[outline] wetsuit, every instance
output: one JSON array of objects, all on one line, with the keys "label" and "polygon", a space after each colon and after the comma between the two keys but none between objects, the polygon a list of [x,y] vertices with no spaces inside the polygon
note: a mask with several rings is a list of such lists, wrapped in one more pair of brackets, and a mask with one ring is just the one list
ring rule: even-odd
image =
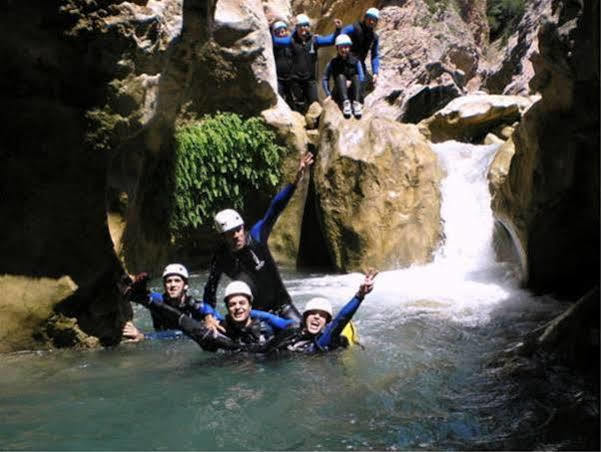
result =
[{"label": "wetsuit", "polygon": [[291,50],[291,55],[292,61],[290,73],[290,86],[294,100],[294,104],[292,108],[303,113],[314,102],[318,100],[317,85],[315,78],[317,59],[317,51],[321,47],[334,45],[335,39],[339,32],[339,30],[332,34],[324,36],[309,34],[308,39],[303,40],[295,29],[291,36],[281,37],[273,37],[273,43],[275,48],[282,47],[289,47]]},{"label": "wetsuit", "polygon": [[[364,81],[364,73],[359,60],[352,55],[348,55],[346,59],[338,55],[330,61],[327,66],[323,76],[322,83],[323,89],[327,96],[332,95],[336,102],[341,103],[346,100],[357,101],[363,104],[362,91],[362,84]],[[329,86],[330,77],[334,79],[335,85],[333,95],[330,91]],[[347,85],[346,81],[351,81],[350,94]]]},{"label": "wetsuit", "polygon": [[314,353],[330,351],[342,347],[347,347],[349,344],[348,339],[341,334],[345,327],[350,321],[363,300],[355,296],[345,305],[332,321],[328,323],[322,333],[315,335],[309,334],[304,328],[298,329],[285,329],[278,332],[269,344],[272,351],[279,351],[286,350],[295,352],[310,353]]},{"label": "wetsuit", "polygon": [[292,104],[292,100],[290,90],[290,81],[292,69],[293,54],[291,46],[275,46],[274,44],[273,49],[276,68],[278,87],[278,93],[287,103]]},{"label": "wetsuit", "polygon": [[208,329],[203,322],[196,320],[177,309],[157,299],[155,300],[150,299],[145,305],[154,317],[155,315],[167,320],[171,324],[175,324],[179,330],[196,342],[205,350],[214,352],[220,349],[232,351],[241,351],[263,353],[270,349],[269,344],[274,336],[274,331],[281,331],[296,323],[294,321],[281,318],[272,314],[255,310],[251,310],[251,323],[241,328],[233,322],[229,316],[221,320],[219,324],[227,330],[225,334]]},{"label": "wetsuit", "polygon": [[223,272],[233,280],[241,280],[250,285],[254,298],[253,307],[262,310],[276,313],[282,317],[294,319],[300,323],[301,317],[284,285],[276,264],[269,250],[267,242],[275,222],[288,203],[294,192],[296,186],[290,183],[280,191],[273,199],[263,218],[252,227],[246,238],[246,244],[240,251],[232,251],[225,242],[215,252],[211,263],[209,277],[204,289],[203,300],[212,307],[216,307],[216,293],[220,278]]},{"label": "wetsuit", "polygon": [[373,74],[376,75],[379,73],[379,37],[372,28],[367,27],[363,21],[359,21],[353,24],[345,26],[340,33],[346,34],[351,38],[352,42],[351,53],[358,58],[361,63],[365,77],[364,87],[372,80],[367,70],[365,62],[368,52],[371,52],[371,66]]}]

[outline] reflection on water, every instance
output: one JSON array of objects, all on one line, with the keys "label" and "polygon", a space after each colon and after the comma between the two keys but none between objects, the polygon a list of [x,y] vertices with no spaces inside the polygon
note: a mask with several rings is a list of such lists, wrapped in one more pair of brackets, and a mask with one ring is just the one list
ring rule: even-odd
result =
[{"label": "reflection on water", "polygon": [[[363,346],[326,355],[265,358],[206,353],[188,339],[143,342],[102,350],[41,352],[3,356],[0,378],[0,449],[88,450],[193,449],[345,450],[365,449],[562,449],[590,447],[598,433],[584,434],[577,422],[558,425],[566,406],[598,411],[598,401],[592,397],[586,383],[562,368],[536,368],[522,379],[509,378],[491,364],[498,353],[516,342],[525,333],[558,313],[564,307],[552,299],[533,296],[519,287],[508,264],[496,263],[490,250],[491,216],[484,172],[494,148],[447,144],[436,148],[450,173],[442,187],[446,242],[432,264],[379,274],[374,292],[368,296],[355,317]],[[328,296],[338,310],[356,291],[362,275],[325,275],[284,272],[285,282],[300,309],[314,295]],[[150,315],[143,309],[135,306],[135,322],[144,330],[151,330]],[[192,277],[191,288],[201,295],[205,274]]]}]

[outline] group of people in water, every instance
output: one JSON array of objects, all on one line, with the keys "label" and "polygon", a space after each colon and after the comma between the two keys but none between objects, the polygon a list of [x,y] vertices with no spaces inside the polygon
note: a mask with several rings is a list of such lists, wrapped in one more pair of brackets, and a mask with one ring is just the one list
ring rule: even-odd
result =
[{"label": "group of people in water", "polygon": [[[314,353],[351,345],[354,341],[351,320],[366,295],[372,291],[377,272],[369,270],[353,298],[334,317],[331,302],[321,296],[308,301],[302,314],[294,305],[267,245],[268,238],[277,219],[286,207],[303,175],[313,162],[313,154],[305,153],[301,158],[295,180],[283,188],[272,200],[264,216],[247,231],[245,223],[239,213],[231,209],[222,210],[215,217],[215,226],[222,239],[213,257],[202,301],[196,300],[188,294],[189,273],[185,266],[177,263],[167,265],[162,273],[164,293],[154,292],[147,288],[149,277],[145,272],[125,281],[123,293],[129,301],[141,304],[150,310],[155,333],[141,333],[132,322],[127,322],[123,330],[123,337],[127,340],[137,341],[147,338],[171,337],[184,334],[196,341],[203,349],[210,351],[223,350],[268,353],[286,350]],[[225,288],[224,302],[227,313],[224,317],[218,312],[216,293],[222,274],[226,274],[232,281]]]},{"label": "group of people in water", "polygon": [[[369,8],[362,19],[353,24],[342,27],[342,21],[334,19],[335,32],[326,36],[311,34],[311,23],[309,17],[303,13],[296,16],[294,31],[290,32],[288,24],[281,20],[274,21],[271,28],[278,83],[278,92],[294,110],[304,113],[309,106],[318,99],[316,76],[317,56],[319,47],[335,45],[337,54],[327,65],[322,78],[322,86],[327,97],[337,102],[345,117],[349,118],[353,115],[357,118],[361,118],[363,111],[363,101],[367,87],[377,84],[379,69],[379,38],[375,31],[380,15],[379,9]],[[372,76],[367,70],[365,61],[369,52],[371,56]],[[334,82],[332,90],[330,86],[330,79]]]}]

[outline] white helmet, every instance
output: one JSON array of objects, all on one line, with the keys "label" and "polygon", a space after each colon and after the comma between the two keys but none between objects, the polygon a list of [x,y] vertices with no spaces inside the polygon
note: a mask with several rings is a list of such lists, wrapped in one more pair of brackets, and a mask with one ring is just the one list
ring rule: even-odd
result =
[{"label": "white helmet", "polygon": [[218,232],[223,233],[229,231],[238,227],[244,224],[244,222],[238,212],[232,209],[226,209],[219,212],[215,215],[215,225]]},{"label": "white helmet", "polygon": [[225,288],[224,300],[226,303],[228,298],[233,295],[243,295],[248,297],[251,304],[253,301],[253,297],[252,292],[249,286],[245,282],[241,281],[232,281]]},{"label": "white helmet", "polygon": [[276,21],[273,25],[272,27],[274,31],[280,29],[280,28],[284,28],[287,29],[288,27],[288,26],[285,22],[281,21]]},{"label": "white helmet", "polygon": [[326,312],[329,316],[331,320],[332,316],[332,307],[330,301],[324,298],[316,297],[308,301],[303,312],[303,318],[311,311],[317,310]]},{"label": "white helmet", "polygon": [[296,16],[296,26],[307,25],[309,25],[310,27],[311,23],[310,20],[308,16],[304,14],[300,14]]},{"label": "white helmet", "polygon": [[373,8],[370,8],[366,11],[365,16],[368,16],[374,19],[379,20],[379,11],[377,8],[371,7]]},{"label": "white helmet", "polygon": [[352,41],[350,37],[346,34],[341,34],[336,37],[335,42],[335,46],[346,46],[346,45],[350,46],[352,45]]},{"label": "white helmet", "polygon": [[176,275],[181,277],[187,281],[189,277],[189,274],[185,266],[175,263],[174,264],[170,264],[166,266],[164,270],[162,275],[163,279],[171,275]]}]

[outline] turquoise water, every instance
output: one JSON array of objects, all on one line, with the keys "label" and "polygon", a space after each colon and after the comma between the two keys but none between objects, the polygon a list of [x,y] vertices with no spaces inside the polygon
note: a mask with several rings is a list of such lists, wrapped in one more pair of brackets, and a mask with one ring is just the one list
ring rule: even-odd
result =
[{"label": "turquoise water", "polygon": [[[548,420],[552,407],[512,379],[503,380],[488,365],[493,356],[517,338],[520,331],[529,329],[561,308],[557,303],[547,299],[535,299],[519,291],[488,314],[492,320],[473,325],[473,313],[466,313],[469,323],[464,325],[447,312],[449,306],[428,302],[409,303],[397,311],[384,312],[390,290],[382,286],[374,299],[367,298],[356,318],[365,349],[358,347],[327,355],[282,357],[275,359],[207,353],[187,339],[126,344],[110,349],[86,351],[67,350],[3,356],[0,404],[0,448],[57,450],[206,449],[226,450],[255,449],[285,450],[428,449],[470,449],[536,447],[548,433],[536,430]],[[332,276],[287,275],[287,282],[302,304],[317,291],[329,290],[348,292],[360,275]],[[136,322],[146,330],[151,324],[147,312],[136,306]],[[399,279],[398,271],[383,275],[381,286]],[[193,286],[200,288],[204,279],[194,277]],[[346,300],[339,296],[335,303],[337,308]]]}]

